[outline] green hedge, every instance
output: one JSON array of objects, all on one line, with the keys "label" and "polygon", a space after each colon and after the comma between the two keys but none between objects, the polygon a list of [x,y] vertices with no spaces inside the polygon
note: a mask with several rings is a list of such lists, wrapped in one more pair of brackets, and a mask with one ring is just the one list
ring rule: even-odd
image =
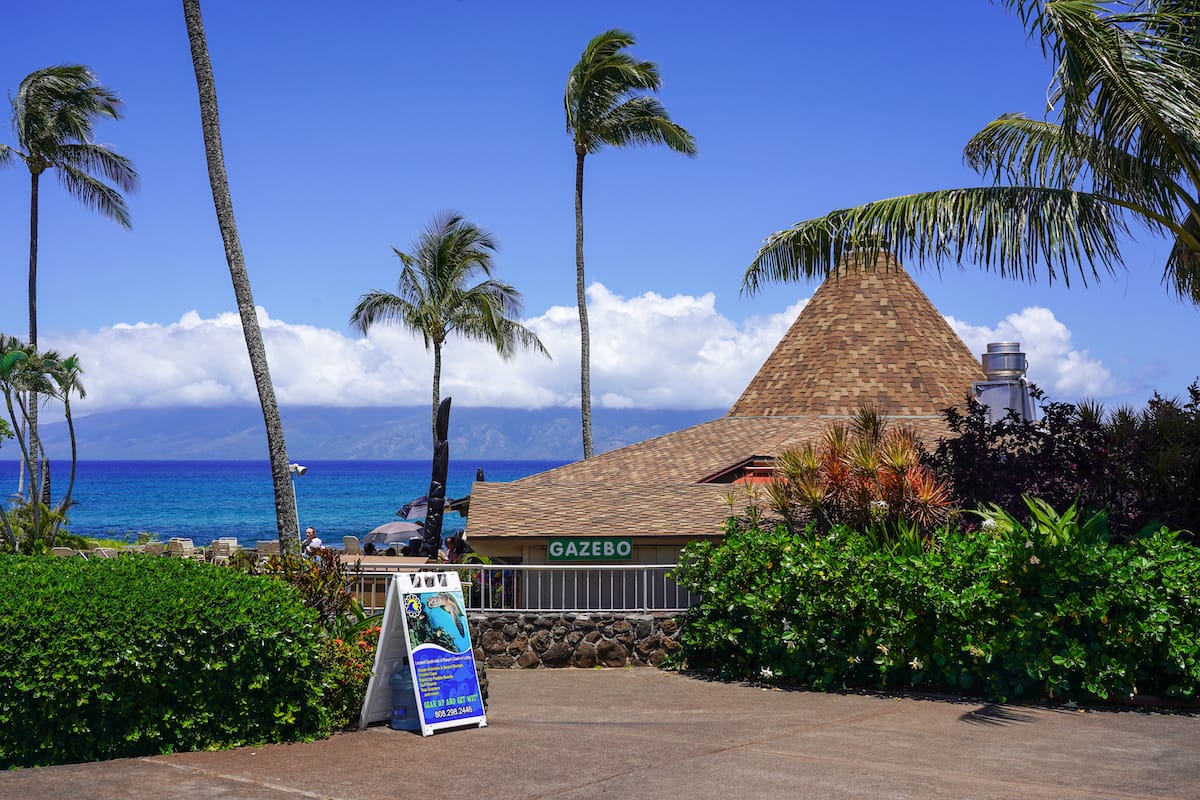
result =
[{"label": "green hedge", "polygon": [[1122,546],[1086,535],[1068,541],[1034,527],[1012,531],[947,532],[926,552],[881,549],[875,537],[841,527],[825,538],[783,529],[732,531],[722,543],[689,545],[676,575],[681,585],[705,596],[682,634],[684,663],[735,678],[766,678],[818,689],[868,688],[946,690],[1003,700],[1055,698],[1117,700],[1139,693],[1194,700],[1200,687],[1200,551],[1165,530]]},{"label": "green hedge", "polygon": [[44,765],[312,738],[329,734],[331,722],[322,702],[321,635],[315,613],[302,605],[295,590],[284,583],[178,559],[133,556],[104,560],[0,556],[0,767]]}]

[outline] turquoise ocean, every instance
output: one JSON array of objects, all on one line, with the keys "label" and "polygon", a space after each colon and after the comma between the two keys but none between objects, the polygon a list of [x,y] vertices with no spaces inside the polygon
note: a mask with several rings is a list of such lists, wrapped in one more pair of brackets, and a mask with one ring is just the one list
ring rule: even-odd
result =
[{"label": "turquoise ocean", "polygon": [[[77,535],[135,541],[139,532],[150,532],[165,540],[174,536],[190,537],[198,546],[223,536],[235,536],[243,544],[276,537],[272,481],[267,461],[80,461],[78,467],[67,529]],[[429,491],[430,461],[308,461],[305,475],[294,478],[300,527],[313,526],[327,544],[340,547],[343,535],[361,536],[380,524],[397,520],[396,510]],[[447,498],[467,496],[479,468],[488,481],[509,481],[559,466],[563,461],[478,461],[451,462],[447,482]],[[68,485],[68,466],[62,460],[53,462],[51,486],[53,499],[57,502]],[[445,515],[444,535],[464,528],[465,520],[456,513]],[[8,474],[15,489],[18,471],[17,462],[0,462],[0,483]],[[530,509],[531,515],[553,511]]]}]

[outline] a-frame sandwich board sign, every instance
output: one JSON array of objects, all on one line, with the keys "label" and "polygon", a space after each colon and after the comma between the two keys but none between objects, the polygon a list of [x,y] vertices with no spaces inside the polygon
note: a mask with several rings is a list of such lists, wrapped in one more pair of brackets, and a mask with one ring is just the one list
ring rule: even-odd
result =
[{"label": "a-frame sandwich board sign", "polygon": [[475,666],[460,578],[456,572],[447,570],[398,573],[391,580],[371,677],[359,721],[360,730],[371,723],[389,719],[392,711],[392,693],[388,678],[398,670],[408,669],[415,692],[415,712],[422,734],[427,736],[441,729],[471,725],[486,727],[487,721]]}]

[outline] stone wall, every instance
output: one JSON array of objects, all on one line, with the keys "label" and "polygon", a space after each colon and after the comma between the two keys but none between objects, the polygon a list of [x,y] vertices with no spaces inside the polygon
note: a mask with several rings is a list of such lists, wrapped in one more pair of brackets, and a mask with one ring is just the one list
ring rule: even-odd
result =
[{"label": "stone wall", "polygon": [[597,613],[593,612],[538,614],[490,612],[469,615],[476,658],[492,668],[593,667],[657,666],[680,647],[678,640],[681,620],[674,614]]}]

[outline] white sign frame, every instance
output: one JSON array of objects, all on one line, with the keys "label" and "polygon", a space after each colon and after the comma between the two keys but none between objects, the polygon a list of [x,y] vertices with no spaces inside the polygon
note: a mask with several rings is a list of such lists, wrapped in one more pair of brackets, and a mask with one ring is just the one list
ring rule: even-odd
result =
[{"label": "white sign frame", "polygon": [[[397,573],[391,578],[373,668],[359,720],[359,729],[365,729],[370,723],[389,720],[392,708],[389,677],[407,661],[415,696],[414,712],[424,736],[432,735],[435,731],[472,725],[486,728],[487,722],[475,666],[460,577],[455,571],[423,571]],[[414,642],[419,634],[414,630],[416,621],[422,617],[444,631],[443,640],[450,640],[466,650],[452,651],[434,642]],[[446,688],[458,687],[458,694],[447,695]]]}]

